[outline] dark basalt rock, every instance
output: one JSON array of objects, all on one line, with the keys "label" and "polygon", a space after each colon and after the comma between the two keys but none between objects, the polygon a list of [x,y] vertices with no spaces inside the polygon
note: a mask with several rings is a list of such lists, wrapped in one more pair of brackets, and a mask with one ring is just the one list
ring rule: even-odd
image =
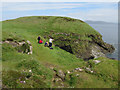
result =
[{"label": "dark basalt rock", "polygon": [[7,41],[13,41],[13,39],[12,38],[8,38]]},{"label": "dark basalt rock", "polygon": [[94,59],[94,56],[91,56],[87,58],[84,58],[85,61],[87,61],[91,59]]},{"label": "dark basalt rock", "polygon": [[65,46],[61,46],[60,48],[67,51],[67,52],[71,52],[69,53],[73,54],[72,47],[69,45]]}]

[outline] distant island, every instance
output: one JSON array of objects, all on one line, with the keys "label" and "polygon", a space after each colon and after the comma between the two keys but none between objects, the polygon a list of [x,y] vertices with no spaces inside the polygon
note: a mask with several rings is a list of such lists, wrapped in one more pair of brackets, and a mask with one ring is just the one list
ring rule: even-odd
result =
[{"label": "distant island", "polygon": [[108,22],[102,21],[98,21],[86,20],[85,22],[89,24],[116,24],[118,23]]}]

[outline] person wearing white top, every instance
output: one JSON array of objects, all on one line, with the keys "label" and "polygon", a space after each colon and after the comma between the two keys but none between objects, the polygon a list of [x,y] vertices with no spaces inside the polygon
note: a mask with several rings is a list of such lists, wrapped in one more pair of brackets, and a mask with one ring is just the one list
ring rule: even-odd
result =
[{"label": "person wearing white top", "polygon": [[52,43],[53,39],[50,38],[49,41],[49,43]]},{"label": "person wearing white top", "polygon": [[49,40],[49,47],[52,47],[52,43],[53,39],[51,37]]}]

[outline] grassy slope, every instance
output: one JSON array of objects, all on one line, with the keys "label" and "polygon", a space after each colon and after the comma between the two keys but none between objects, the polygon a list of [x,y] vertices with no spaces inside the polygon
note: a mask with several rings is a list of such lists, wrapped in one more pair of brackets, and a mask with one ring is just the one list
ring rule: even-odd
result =
[{"label": "grassy slope", "polygon": [[[19,18],[14,20],[6,21],[3,22],[3,28],[2,33],[3,35],[2,40],[6,40],[8,38],[12,38],[17,41],[24,40],[28,40],[32,43],[33,49],[33,53],[32,55],[28,55],[20,53],[17,52],[12,46],[7,44],[3,44],[3,71],[3,77],[4,83],[6,87],[53,87],[51,86],[56,87],[60,85],[55,86],[55,85],[51,83],[54,73],[51,69],[48,68],[53,67],[59,69],[57,70],[62,69],[65,73],[66,71],[67,70],[72,70],[75,68],[79,67],[83,67],[87,65],[87,63],[82,60],[77,58],[73,55],[67,52],[56,47],[52,50],[43,46],[43,44],[41,45],[38,44],[36,39],[39,34],[45,43],[46,40],[43,37],[46,32],[51,32],[49,31],[53,30],[57,32],[73,32],[78,33],[84,36],[86,34],[100,34],[97,32],[91,27],[85,23],[79,20],[69,19],[71,18],[49,17],[25,17],[23,18]],[[66,88],[67,87],[95,87],[117,87],[117,72],[118,74],[117,67],[117,61],[110,60],[110,62],[108,62],[109,60],[106,61],[106,58],[102,58],[98,59],[107,62],[99,64],[102,66],[97,65],[92,69],[96,69],[97,75],[93,75],[85,72],[80,73],[79,71],[80,76],[78,77],[75,76],[76,73],[73,73],[73,79],[68,78],[64,83]],[[26,85],[20,84],[21,83],[16,84],[17,81],[20,75],[20,73],[18,76],[18,72],[20,72],[24,73],[23,70],[27,70],[27,75],[28,73],[29,75],[28,70],[32,69],[33,72],[33,76],[27,81]],[[14,76],[12,80],[15,83],[10,83],[11,80],[6,80],[10,77],[13,77],[8,73],[12,73],[17,74],[18,77],[15,78],[18,78],[14,80]],[[111,79],[109,75],[114,75],[112,76],[116,79]],[[107,64],[109,69],[105,69]],[[109,72],[111,68],[114,69],[110,72]],[[46,79],[45,79],[41,76],[45,76]],[[102,74],[104,75],[100,77],[101,73]],[[39,85],[36,83],[41,82]],[[39,81],[35,80],[38,79]],[[25,79],[24,76],[23,79]],[[45,83],[45,85],[42,84]],[[7,72],[8,74],[5,73]],[[35,83],[34,85],[32,84]]]}]

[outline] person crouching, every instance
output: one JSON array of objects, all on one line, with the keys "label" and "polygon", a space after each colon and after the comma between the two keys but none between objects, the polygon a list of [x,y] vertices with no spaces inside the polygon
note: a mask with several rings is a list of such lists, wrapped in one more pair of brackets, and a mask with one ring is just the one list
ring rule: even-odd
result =
[{"label": "person crouching", "polygon": [[48,42],[45,42],[44,46],[47,47],[49,46]]}]

